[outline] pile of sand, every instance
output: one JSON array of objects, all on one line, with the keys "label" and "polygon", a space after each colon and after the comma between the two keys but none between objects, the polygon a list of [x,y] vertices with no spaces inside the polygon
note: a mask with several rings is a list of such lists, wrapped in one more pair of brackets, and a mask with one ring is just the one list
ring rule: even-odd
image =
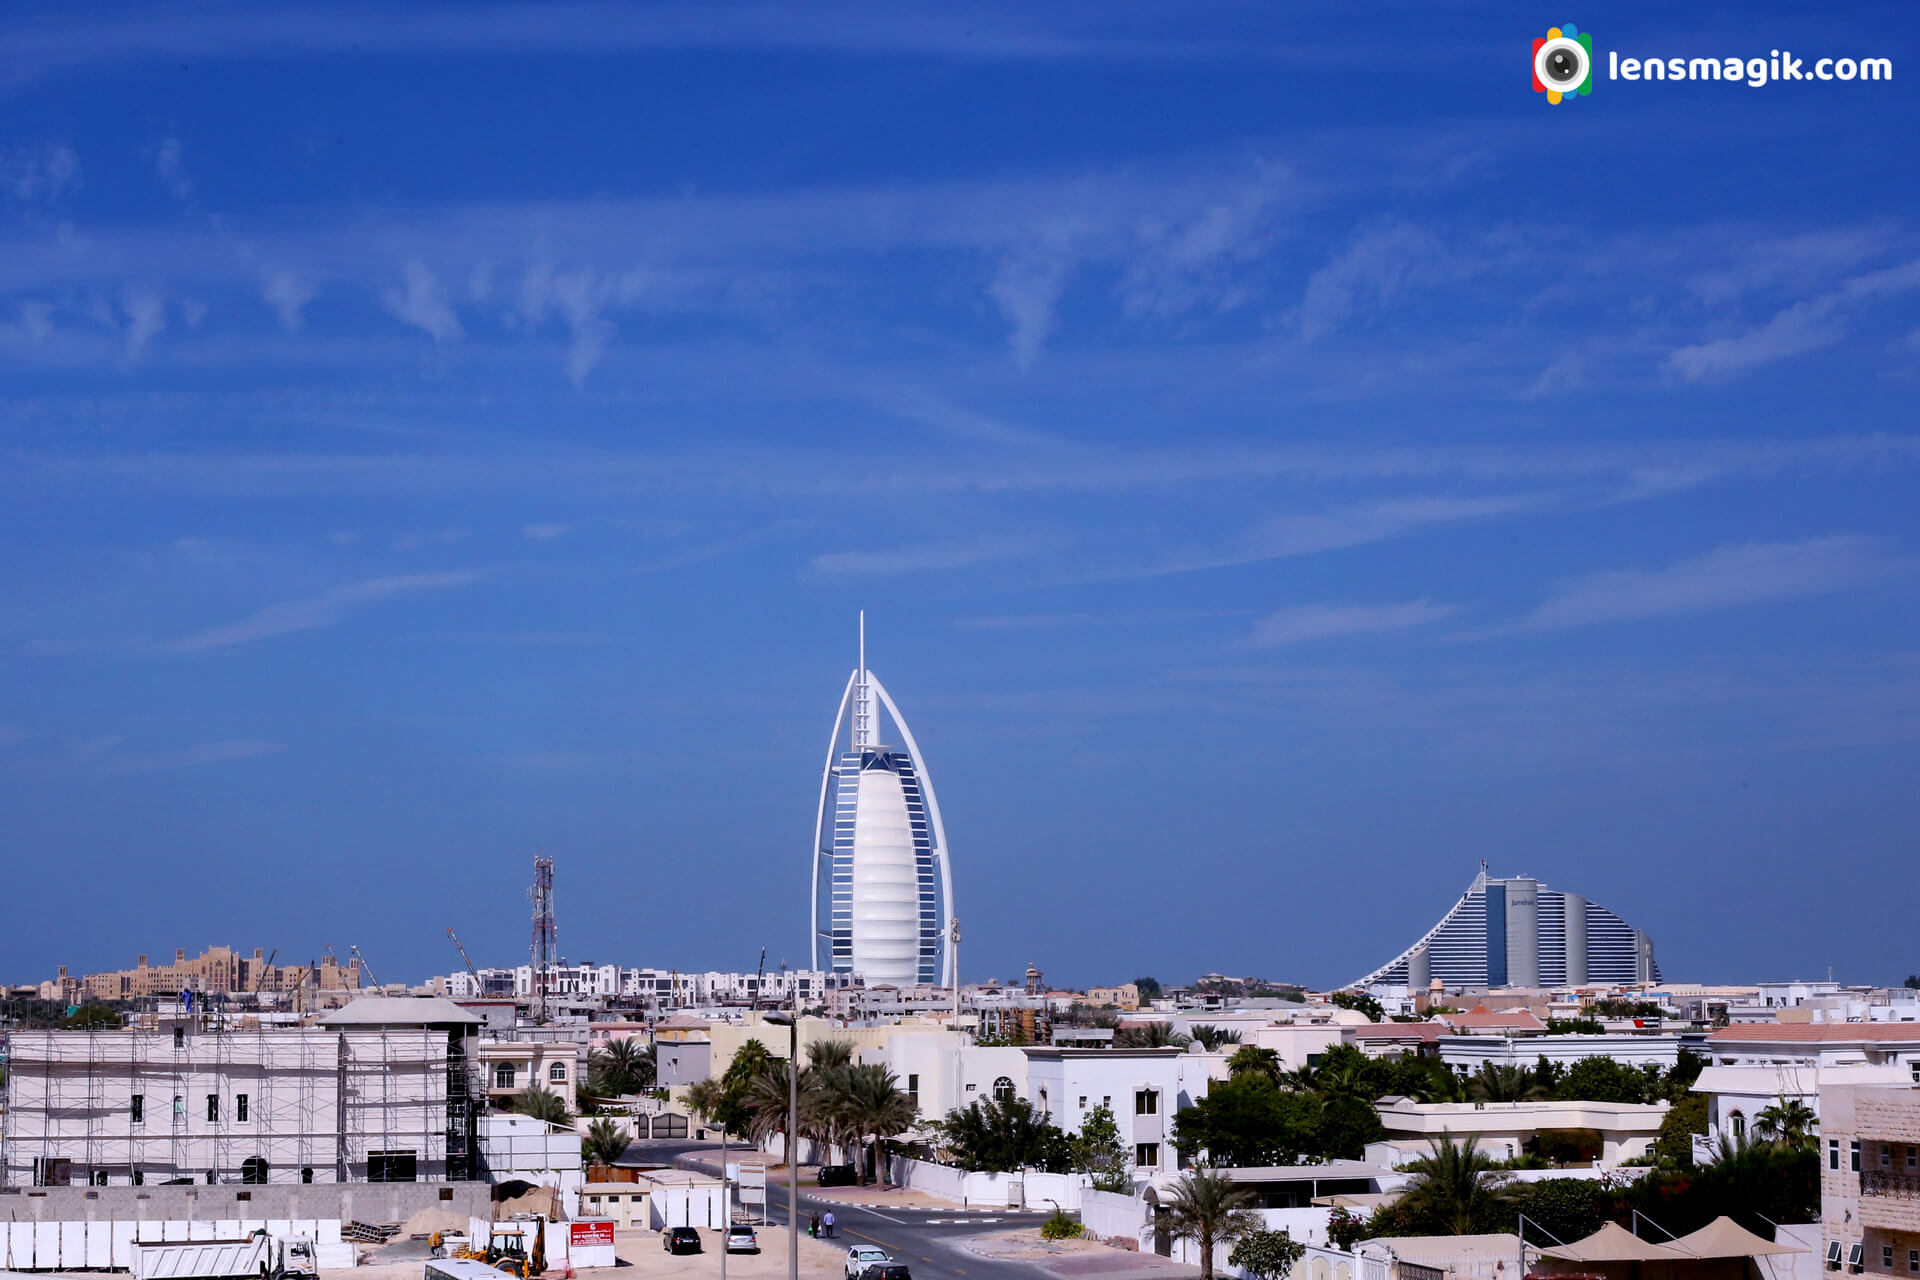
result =
[{"label": "pile of sand", "polygon": [[428,1235],[435,1232],[455,1231],[465,1233],[469,1226],[469,1220],[464,1216],[447,1209],[436,1207],[428,1207],[417,1212],[400,1227],[399,1238]]}]

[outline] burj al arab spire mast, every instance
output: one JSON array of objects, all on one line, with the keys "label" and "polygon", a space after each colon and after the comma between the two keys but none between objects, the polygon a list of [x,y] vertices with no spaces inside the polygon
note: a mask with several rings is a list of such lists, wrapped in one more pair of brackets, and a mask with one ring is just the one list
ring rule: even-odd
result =
[{"label": "burj al arab spire mast", "polygon": [[[885,687],[866,666],[864,612],[860,616],[858,663],[849,678],[835,719],[823,773],[815,827],[812,894],[813,968],[861,975],[869,985],[952,984],[952,957],[946,943],[946,920],[954,915],[951,873],[945,830],[931,777],[911,731]],[[881,707],[901,740],[889,746],[882,737]],[[826,964],[822,965],[821,940],[828,942]],[[823,880],[827,911],[822,914]]]}]

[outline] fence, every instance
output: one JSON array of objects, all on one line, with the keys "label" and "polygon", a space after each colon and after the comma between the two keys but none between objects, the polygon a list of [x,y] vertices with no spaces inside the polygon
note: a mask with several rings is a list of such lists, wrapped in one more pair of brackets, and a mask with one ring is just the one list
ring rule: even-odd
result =
[{"label": "fence", "polygon": [[1055,1207],[1069,1212],[1082,1209],[1086,1179],[1080,1174],[1060,1174],[1032,1171],[1004,1172],[975,1172],[896,1156],[890,1163],[890,1177],[894,1184],[966,1206],[990,1206],[1041,1210]]}]

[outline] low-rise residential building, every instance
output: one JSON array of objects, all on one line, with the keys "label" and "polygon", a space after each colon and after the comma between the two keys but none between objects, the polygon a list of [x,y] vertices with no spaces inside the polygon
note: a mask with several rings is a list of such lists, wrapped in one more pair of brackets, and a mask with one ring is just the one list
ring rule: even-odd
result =
[{"label": "low-rise residential building", "polygon": [[1710,1151],[1722,1136],[1734,1141],[1746,1134],[1758,1113],[1777,1102],[1798,1101],[1822,1117],[1825,1094],[1835,1087],[1861,1085],[1908,1085],[1920,1083],[1920,1024],[1910,1023],[1735,1024],[1710,1033],[1704,1051],[1709,1061],[1693,1089],[1709,1098],[1709,1131],[1700,1147]]},{"label": "low-rise residential building", "polygon": [[1110,987],[1090,987],[1085,994],[1085,1004],[1101,1008],[1114,1008],[1124,1011],[1136,1011],[1140,1006],[1140,993],[1136,984],[1128,983]]},{"label": "low-rise residential building", "polygon": [[1669,1107],[1667,1103],[1645,1104],[1548,1100],[1527,1102],[1421,1103],[1403,1097],[1381,1098],[1376,1108],[1388,1138],[1366,1146],[1366,1161],[1395,1168],[1430,1155],[1435,1141],[1477,1139],[1479,1149],[1496,1160],[1514,1159],[1543,1134],[1585,1130],[1597,1135],[1600,1148],[1594,1167],[1611,1168],[1648,1155]]},{"label": "low-rise residential building", "polygon": [[479,1044],[477,1054],[482,1070],[485,1094],[492,1105],[502,1109],[509,1108],[516,1096],[531,1088],[543,1088],[560,1096],[570,1108],[577,1106],[580,1079],[584,1072],[586,1058],[584,1048],[568,1040],[485,1040]]},{"label": "low-rise residential building", "polygon": [[1512,1037],[1481,1035],[1444,1035],[1437,1040],[1437,1051],[1443,1063],[1459,1075],[1472,1075],[1484,1065],[1534,1067],[1541,1057],[1563,1068],[1590,1057],[1607,1057],[1628,1067],[1656,1066],[1665,1071],[1676,1065],[1682,1042],[1677,1034],[1565,1034]]}]

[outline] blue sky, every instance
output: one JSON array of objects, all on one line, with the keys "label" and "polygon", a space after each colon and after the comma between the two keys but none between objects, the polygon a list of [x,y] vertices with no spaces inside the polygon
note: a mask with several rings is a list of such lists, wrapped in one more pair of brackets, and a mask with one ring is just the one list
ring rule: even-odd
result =
[{"label": "blue sky", "polygon": [[[1920,816],[1919,527],[1920,270],[1912,17],[1903,7],[1506,7],[1164,5],[197,5],[12,8],[0,64],[0,802],[16,920],[0,944],[11,981],[221,941],[302,958],[359,943],[384,979],[452,969],[451,924],[482,964],[523,959],[531,857],[552,852],[566,957],[699,968],[806,962],[807,839],[826,736],[865,608],[873,663],[912,721],[948,811],[969,980],[1040,966],[1065,983],[1226,971],[1335,984],[1373,967],[1435,920],[1480,863],[1585,893],[1653,933],[1670,978],[1898,980],[1919,967],[1899,898]],[[1550,107],[1529,85],[1530,41],[1568,20],[1623,56],[1891,56],[1891,83],[1600,83],[1589,98]]]}]

